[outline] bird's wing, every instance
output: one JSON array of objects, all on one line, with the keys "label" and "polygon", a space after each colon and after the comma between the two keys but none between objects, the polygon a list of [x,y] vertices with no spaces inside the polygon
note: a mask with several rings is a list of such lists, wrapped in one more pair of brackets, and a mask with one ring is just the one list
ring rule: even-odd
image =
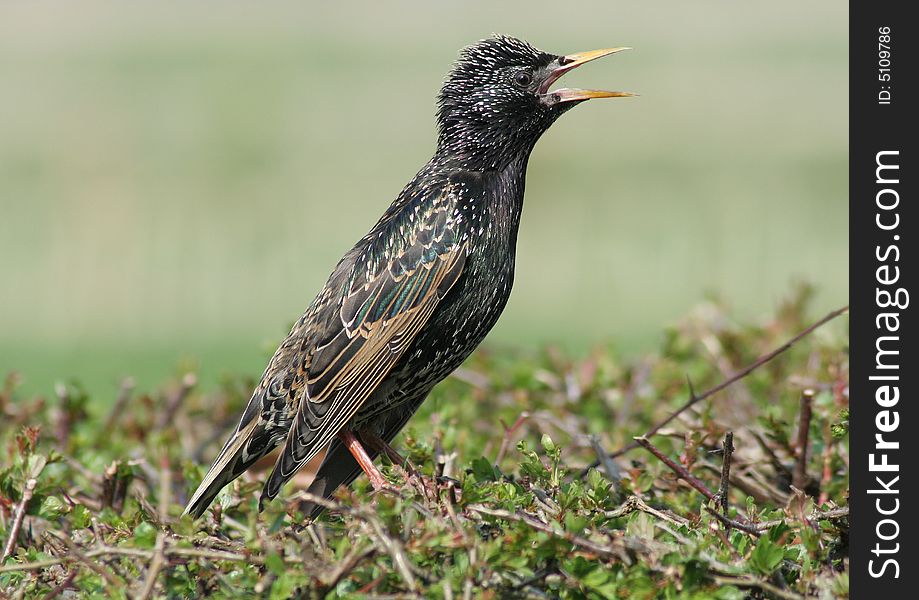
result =
[{"label": "bird's wing", "polygon": [[342,288],[337,310],[325,323],[312,323],[315,345],[305,350],[303,361],[304,391],[285,445],[263,490],[262,499],[275,497],[284,483],[302,466],[328,445],[344,425],[351,419],[398,361],[463,272],[467,249],[459,228],[461,221],[456,212],[457,186],[448,185],[405,207],[386,223],[380,223],[366,239],[368,243],[354,261],[354,268],[347,284]]},{"label": "bird's wing", "polygon": [[[346,447],[338,438],[332,442],[307,491],[311,494],[323,498],[330,498],[339,487],[348,485],[362,473],[362,469]],[[414,406],[402,408],[390,418],[383,416],[384,421],[381,428],[375,427],[375,431],[383,441],[390,443],[406,424],[423,400],[423,397]],[[306,515],[315,519],[324,511],[324,505],[310,502],[303,502],[299,508]],[[378,451],[370,447],[364,447],[372,461],[378,455]]]},{"label": "bird's wing", "polygon": [[235,479],[259,459],[270,452],[282,441],[289,430],[293,415],[294,400],[302,386],[302,377],[298,377],[296,365],[300,364],[301,349],[305,322],[302,318],[293,328],[269,362],[259,384],[254,391],[237,426],[188,503],[184,513],[198,517],[204,512],[222,488]]}]

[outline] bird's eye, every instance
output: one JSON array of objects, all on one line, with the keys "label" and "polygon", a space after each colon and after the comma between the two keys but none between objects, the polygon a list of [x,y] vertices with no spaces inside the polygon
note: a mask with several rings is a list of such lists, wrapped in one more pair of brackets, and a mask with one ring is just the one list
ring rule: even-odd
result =
[{"label": "bird's eye", "polygon": [[525,71],[519,71],[513,76],[514,82],[517,86],[522,88],[526,88],[532,83],[533,79],[531,74]]}]

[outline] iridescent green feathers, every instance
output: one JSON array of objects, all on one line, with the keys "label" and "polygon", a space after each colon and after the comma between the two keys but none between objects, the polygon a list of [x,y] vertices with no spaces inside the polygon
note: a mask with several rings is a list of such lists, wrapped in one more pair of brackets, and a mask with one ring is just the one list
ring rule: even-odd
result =
[{"label": "iridescent green feathers", "polygon": [[199,516],[223,486],[286,439],[285,445],[265,485],[261,498],[273,498],[288,479],[303,465],[328,446],[340,429],[351,419],[394,366],[462,273],[467,251],[462,234],[463,220],[456,208],[462,201],[463,185],[447,182],[434,189],[424,189],[403,197],[400,210],[390,211],[341,261],[318,296],[292,330],[271,361],[238,426],[185,510]]}]

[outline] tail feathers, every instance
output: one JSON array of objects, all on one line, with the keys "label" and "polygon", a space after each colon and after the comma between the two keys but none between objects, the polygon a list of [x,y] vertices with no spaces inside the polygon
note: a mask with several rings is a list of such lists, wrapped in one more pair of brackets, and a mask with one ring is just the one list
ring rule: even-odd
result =
[{"label": "tail feathers", "polygon": [[186,507],[183,514],[188,514],[197,519],[201,517],[225,485],[231,482],[236,477],[230,477],[228,473],[222,473],[217,477],[208,482],[206,480],[198,488]]},{"label": "tail feathers", "polygon": [[288,456],[288,452],[282,451],[264,485],[259,501],[259,512],[263,510],[265,502],[272,500],[277,496],[286,482],[305,464],[313,457],[309,456],[300,461],[296,461]]},{"label": "tail feathers", "polygon": [[[346,447],[336,438],[331,444],[324,458],[308,491],[313,494],[327,499],[331,497],[339,487],[350,485],[363,471]],[[404,426],[420,404],[424,400],[424,396],[406,410],[387,413],[384,417],[386,421],[377,433],[386,443],[391,443],[394,438]],[[323,505],[306,502],[299,507],[304,513],[315,519],[326,509]],[[377,452],[364,446],[372,460],[376,458]]]},{"label": "tail feathers", "polygon": [[223,488],[242,474],[250,466],[274,447],[269,445],[261,451],[253,453],[246,452],[248,444],[252,439],[259,419],[252,419],[248,425],[235,433],[227,442],[210,469],[192,496],[183,514],[189,514],[196,518],[200,517]]},{"label": "tail feathers", "polygon": [[[344,445],[337,438],[331,444],[314,480],[308,489],[309,493],[326,499],[331,498],[335,491],[341,486],[347,486],[363,472],[361,468]],[[315,519],[326,509],[323,505],[306,502],[299,508],[308,516]],[[370,452],[372,459],[376,456],[376,452]]]}]

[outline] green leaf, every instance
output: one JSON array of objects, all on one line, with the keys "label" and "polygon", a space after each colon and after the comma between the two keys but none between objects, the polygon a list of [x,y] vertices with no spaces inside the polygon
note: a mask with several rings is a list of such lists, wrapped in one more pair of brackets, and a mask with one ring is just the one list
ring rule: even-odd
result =
[{"label": "green leaf", "polygon": [[137,546],[143,548],[152,548],[155,544],[157,530],[155,526],[147,522],[142,522],[135,527],[134,536],[134,541]]},{"label": "green leaf", "polygon": [[719,600],[742,600],[747,596],[737,587],[728,585],[720,587],[715,591],[713,597]]},{"label": "green leaf", "polygon": [[473,460],[471,464],[471,468],[476,480],[480,482],[491,481],[496,481],[500,476],[492,463],[487,459],[483,457],[480,457]]},{"label": "green leaf", "polygon": [[46,519],[52,520],[66,513],[70,512],[70,506],[56,496],[47,496],[44,499],[39,510],[39,516]]},{"label": "green leaf", "polygon": [[781,562],[784,556],[784,548],[776,544],[766,536],[761,536],[749,558],[751,566],[764,575],[768,575],[772,574]]},{"label": "green leaf", "polygon": [[84,529],[90,525],[92,516],[90,510],[85,506],[80,504],[73,507],[71,519],[71,524],[74,529]]},{"label": "green leaf", "polygon": [[284,575],[286,569],[284,560],[281,556],[274,552],[268,552],[265,557],[265,564],[268,569],[278,576]]}]

